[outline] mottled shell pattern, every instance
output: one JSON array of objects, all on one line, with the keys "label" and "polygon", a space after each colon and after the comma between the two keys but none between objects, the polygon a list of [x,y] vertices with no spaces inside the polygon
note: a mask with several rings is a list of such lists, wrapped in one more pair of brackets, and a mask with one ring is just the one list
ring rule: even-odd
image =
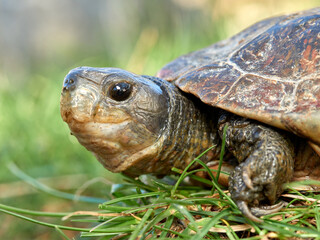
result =
[{"label": "mottled shell pattern", "polygon": [[232,112],[238,115],[257,120],[276,127],[288,130],[300,136],[308,138],[315,145],[320,145],[320,7],[298,13],[271,18],[257,23],[229,39],[219,42],[201,50],[183,56],[168,64],[158,73],[158,77],[174,82],[181,90],[199,97],[205,103]]}]

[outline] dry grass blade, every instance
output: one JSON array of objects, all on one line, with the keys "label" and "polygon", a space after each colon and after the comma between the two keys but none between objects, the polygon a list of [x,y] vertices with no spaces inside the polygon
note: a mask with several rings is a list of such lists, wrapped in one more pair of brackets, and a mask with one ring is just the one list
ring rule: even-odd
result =
[{"label": "dry grass blade", "polygon": [[129,213],[102,213],[91,211],[78,211],[71,213],[67,215],[62,218],[63,221],[67,220],[72,217],[81,215],[82,216],[87,216],[104,217],[111,217],[128,216],[134,216],[133,214]]},{"label": "dry grass blade", "polygon": [[[251,225],[247,224],[244,224],[240,225],[234,225],[228,226],[235,232],[241,232],[249,230],[252,231],[254,229]],[[227,233],[225,232],[231,231],[227,228],[225,227],[221,228],[223,227],[211,227],[210,230],[212,232],[223,233]]]},{"label": "dry grass blade", "polygon": [[304,196],[300,196],[295,194],[283,194],[280,196],[288,198],[297,199],[305,201],[315,202],[320,204],[320,200],[318,199],[313,198]]}]

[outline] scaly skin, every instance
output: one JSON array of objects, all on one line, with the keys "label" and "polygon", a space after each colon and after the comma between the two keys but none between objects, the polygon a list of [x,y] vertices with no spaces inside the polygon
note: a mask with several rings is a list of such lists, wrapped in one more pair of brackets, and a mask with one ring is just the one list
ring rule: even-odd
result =
[{"label": "scaly skin", "polygon": [[[173,88],[171,84],[165,81],[160,81],[153,77],[147,77],[152,81],[158,81],[168,92],[168,96],[170,96],[169,113],[166,126],[161,136],[163,140],[162,144],[159,147],[159,153],[153,157],[153,159],[145,161],[141,161],[137,164],[131,165],[124,171],[127,175],[134,176],[140,175],[146,173],[152,173],[159,176],[168,174],[172,174],[171,169],[173,167],[180,169],[184,169],[190,162],[210,147],[215,146],[215,147],[204,155],[201,160],[206,163],[216,159],[220,151],[221,140],[217,131],[216,120],[217,116],[209,110],[213,109],[194,98],[193,102],[177,89]],[[191,168],[192,169],[199,168],[199,164],[195,163]]]},{"label": "scaly skin", "polygon": [[[263,204],[274,204],[282,191],[282,185],[292,179],[294,168],[294,160],[298,160],[296,167],[303,176],[303,169],[310,169],[309,175],[312,176],[312,166],[319,167],[320,162],[319,157],[307,144],[301,145],[302,139],[298,138],[298,144],[292,143],[285,133],[256,121],[247,119],[206,105],[195,98],[183,93],[170,83],[154,77],[140,76],[119,69],[105,68],[91,68],[85,67],[72,70],[66,77],[61,98],[61,113],[63,120],[67,122],[73,135],[90,151],[92,151],[99,161],[109,170],[115,172],[123,172],[132,176],[150,173],[157,175],[171,174],[171,167],[183,169],[196,157],[208,148],[216,146],[200,159],[210,166],[219,154],[223,129],[227,124],[226,139],[226,144],[229,151],[237,160],[239,164],[231,173],[229,180],[229,188],[232,198],[247,217],[255,221],[261,221],[257,216],[278,210],[282,205],[274,205],[268,210],[255,208]],[[114,83],[121,83],[130,84],[132,92],[125,98],[119,100],[111,99],[110,90],[116,89]],[[311,157],[312,163],[308,162],[305,156]]]},{"label": "scaly skin", "polygon": [[[240,164],[232,172],[229,180],[231,196],[245,215],[255,221],[260,221],[256,216],[267,213],[264,209],[254,210],[261,204],[274,204],[281,192],[283,183],[293,179],[310,178],[320,179],[320,70],[320,7],[301,12],[272,18],[261,21],[232,37],[195,52],[182,56],[165,66],[157,75],[160,79],[152,77],[136,75],[119,69],[109,68],[79,68],[70,72],[65,81],[61,99],[61,115],[81,144],[94,153],[98,160],[108,169],[114,172],[123,172],[134,176],[147,173],[153,173],[157,175],[170,174],[172,167],[183,168],[209,146],[216,146],[202,158],[211,168],[220,148],[222,129],[227,125],[227,147]],[[282,205],[274,205],[268,210],[275,211]],[[275,128],[286,130],[291,133],[285,133]],[[232,113],[220,112],[219,108]]]},{"label": "scaly skin", "polygon": [[225,112],[223,112],[219,120],[219,132],[222,137],[224,128],[227,124],[226,137],[226,145],[229,150],[238,160],[239,164],[231,174],[229,178],[229,188],[232,198],[237,204],[240,209],[246,216],[255,221],[260,221],[256,217],[251,214],[247,206],[253,207],[258,206],[262,203],[274,204],[282,192],[282,188],[283,184],[291,180],[294,172],[294,147],[292,142],[285,134],[274,130],[256,121],[247,119]]},{"label": "scaly skin", "polygon": [[[195,158],[211,146],[217,146],[205,154],[202,159],[206,163],[218,157],[220,149],[220,140],[217,130],[214,114],[207,109],[213,109],[197,100],[191,101],[174,86],[166,81],[153,77],[136,75],[119,69],[105,68],[91,68],[85,67],[72,70],[66,77],[61,97],[61,116],[68,124],[72,134],[77,137],[78,141],[96,156],[99,161],[109,170],[115,172],[123,172],[131,176],[137,176],[142,174],[151,173],[158,175],[170,174],[172,167],[183,169]],[[116,82],[124,82],[129,83],[133,86],[132,95],[123,101],[116,101],[110,98],[108,91]]]}]

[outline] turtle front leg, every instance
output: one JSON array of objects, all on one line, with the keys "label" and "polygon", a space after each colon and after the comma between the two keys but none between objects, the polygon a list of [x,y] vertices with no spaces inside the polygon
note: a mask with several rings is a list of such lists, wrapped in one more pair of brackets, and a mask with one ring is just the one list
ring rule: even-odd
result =
[{"label": "turtle front leg", "polygon": [[[254,221],[262,221],[256,217],[277,211],[282,207],[280,204],[272,206],[283,191],[282,185],[293,177],[294,159],[294,148],[292,143],[289,138],[277,131],[258,122],[240,117],[224,112],[219,119],[219,133],[222,138],[224,128],[227,124],[226,137],[226,145],[228,149],[238,160],[239,164],[231,174],[229,178],[229,190],[232,198],[236,203],[240,210],[249,218]],[[257,206],[261,206],[268,203],[270,212],[266,207],[257,208]]]}]

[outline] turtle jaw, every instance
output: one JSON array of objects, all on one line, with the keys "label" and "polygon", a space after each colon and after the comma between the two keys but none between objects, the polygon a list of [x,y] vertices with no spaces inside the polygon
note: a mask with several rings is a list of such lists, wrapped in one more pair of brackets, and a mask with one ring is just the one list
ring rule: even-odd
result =
[{"label": "turtle jaw", "polygon": [[[123,112],[116,109],[108,111],[108,114],[102,115],[97,114],[99,106],[92,107],[91,105],[87,105],[87,109],[83,108],[82,105],[77,105],[71,106],[70,102],[65,104],[65,100],[71,97],[66,96],[66,98],[62,97],[61,110],[61,115],[63,119],[68,125],[72,134],[76,137],[80,144],[84,146],[88,150],[92,152],[104,167],[113,172],[121,172],[125,171],[137,162],[141,161],[145,161],[145,158],[149,158],[156,155],[158,150],[151,146],[158,141],[158,136],[147,129],[145,125],[136,121],[130,116]],[[142,168],[135,173],[140,174],[145,173],[146,169]]]},{"label": "turtle jaw", "polygon": [[[127,120],[126,121],[114,123],[100,123],[91,121],[84,123],[75,121],[69,122],[69,127],[71,132],[86,149],[92,152],[103,166],[107,169],[113,172],[121,172],[125,171],[133,165],[136,161],[140,161],[147,156],[153,155],[154,151],[151,147],[149,152],[149,143],[152,143],[156,141],[156,137],[149,133],[143,126],[139,126],[134,122]],[[144,130],[145,142],[139,140],[140,132]],[[135,128],[140,128],[139,131],[132,131],[133,125],[135,125]],[[144,169],[140,169],[140,171],[144,171]]]},{"label": "turtle jaw", "polygon": [[[71,132],[83,146],[93,153],[105,168],[113,172],[125,172],[131,175],[139,175],[158,171],[152,165],[153,159],[157,159],[163,140],[161,137],[165,128],[166,118],[168,114],[167,102],[168,102],[167,96],[162,94],[161,88],[158,84],[139,76],[117,69],[107,69],[87,68],[76,68],[66,76],[61,95],[60,107],[62,119],[68,124]],[[130,98],[124,101],[114,101],[108,93],[115,83],[124,82],[132,84],[133,91]]]},{"label": "turtle jaw", "polygon": [[65,89],[62,91],[60,105],[61,118],[68,124],[71,134],[76,137],[80,144],[84,146],[88,150],[94,153],[94,154],[102,164],[106,168],[111,171],[117,172],[116,168],[124,162],[121,154],[125,147],[120,144],[118,136],[120,132],[124,132],[130,122],[130,118],[124,113],[120,111],[109,111],[102,117],[100,104],[94,104],[97,100],[96,94],[97,92],[94,88],[87,83],[84,88],[79,85],[76,91],[69,91]]},{"label": "turtle jaw", "polygon": [[[193,101],[184,96],[175,86],[168,82],[154,77],[146,76],[139,76],[120,69],[98,68],[86,68],[73,69],[67,76],[65,80],[61,97],[61,114],[64,121],[68,123],[71,132],[81,144],[94,154],[104,167],[113,172],[121,172],[133,176],[150,173],[161,175],[171,173],[171,168],[175,167],[183,169],[196,157],[212,145],[218,146],[211,150],[201,159],[205,162],[211,161],[217,155],[219,148],[219,139],[213,123],[214,119],[214,114],[199,106]],[[130,85],[130,94],[119,98],[114,98],[116,91],[121,90],[121,84]],[[196,115],[198,120],[194,121]]]}]

